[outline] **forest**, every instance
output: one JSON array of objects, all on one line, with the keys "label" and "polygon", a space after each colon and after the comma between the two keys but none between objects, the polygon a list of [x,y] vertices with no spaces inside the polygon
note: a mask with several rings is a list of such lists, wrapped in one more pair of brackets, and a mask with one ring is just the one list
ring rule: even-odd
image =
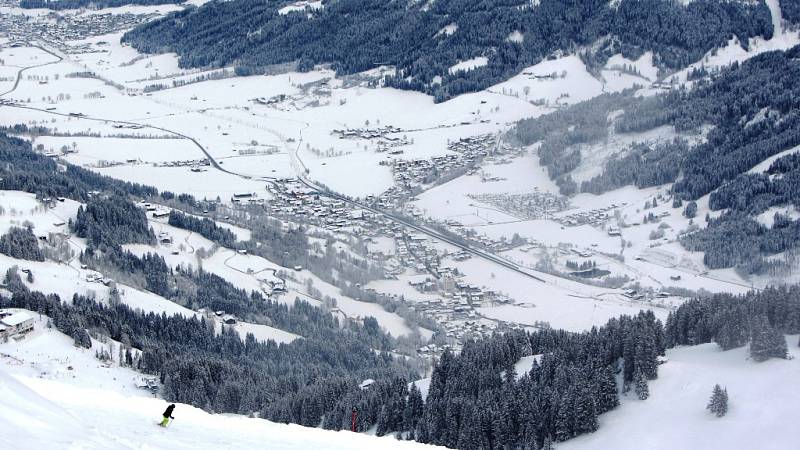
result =
[{"label": "forest", "polygon": [[[439,102],[461,94],[480,90],[504,80],[558,51],[569,52],[613,35],[613,51],[635,58],[647,50],[654,50],[659,66],[670,68],[683,67],[717,46],[723,45],[735,35],[742,43],[755,36],[771,37],[773,33],[769,11],[763,0],[754,3],[696,0],[685,5],[669,0],[621,0],[614,9],[606,0],[571,1],[567,0],[544,0],[535,3],[519,0],[441,0],[425,5],[404,0],[351,0],[325,1],[322,9],[278,14],[284,1],[235,0],[228,2],[210,2],[198,8],[189,8],[145,24],[125,34],[122,39],[144,53],[177,52],[182,67],[235,66],[238,74],[255,74],[272,65],[294,63],[299,70],[308,70],[316,64],[329,64],[340,74],[356,73],[382,65],[394,65],[399,72],[385,81],[389,86],[426,92]],[[480,56],[488,57],[488,65],[469,71],[450,72],[449,68],[459,62]],[[458,29],[452,34],[439,32],[453,23]],[[507,38],[514,32],[522,33],[521,43]]]},{"label": "forest", "polygon": [[[565,195],[581,192],[599,194],[628,185],[643,188],[671,184],[676,208],[686,201],[696,211],[696,200],[709,193],[709,207],[715,211],[726,210],[721,217],[708,220],[708,227],[683,237],[680,242],[689,250],[703,251],[706,265],[712,268],[736,267],[746,274],[779,274],[790,261],[767,257],[798,249],[800,224],[787,215],[777,215],[771,228],[753,219],[773,206],[800,206],[800,157],[789,152],[800,145],[800,85],[796,82],[800,77],[799,46],[786,51],[768,52],[718,71],[697,71],[694,89],[676,88],[665,94],[649,97],[634,97],[631,92],[606,94],[538,118],[519,121],[509,136],[522,146],[540,142],[538,149],[539,159]],[[638,133],[668,126],[685,136],[658,143],[633,143],[607,159],[600,174],[577,185],[569,174],[581,161],[581,145],[600,142],[608,138],[610,125],[615,133]],[[770,156],[778,158],[762,173],[747,173]],[[625,111],[609,121],[610,113],[619,110]]]},{"label": "forest", "polygon": [[189,230],[195,232],[208,239],[224,247],[231,248],[235,248],[236,244],[236,235],[228,229],[217,225],[213,220],[206,218],[199,218],[185,214],[176,210],[171,210],[169,216],[168,221],[169,225]]},{"label": "forest", "polygon": [[[165,400],[185,402],[216,412],[254,413],[268,419],[338,430],[349,428],[350,412],[354,406],[359,411],[357,429],[362,432],[375,426],[378,436],[397,431],[399,437],[464,449],[491,448],[542,448],[598,429],[598,416],[618,406],[620,395],[629,395],[645,401],[649,395],[648,381],[658,378],[659,357],[669,347],[716,342],[724,351],[750,344],[750,356],[756,361],[787,357],[787,345],[783,335],[800,333],[800,287],[774,288],[741,296],[719,294],[686,302],[669,315],[665,326],[649,312],[612,319],[606,325],[580,334],[561,330],[515,331],[466,344],[461,354],[444,353],[435,366],[426,399],[410,381],[417,376],[410,368],[386,353],[375,353],[361,336],[379,331],[348,322],[342,331],[334,320],[320,332],[289,344],[261,343],[249,335],[243,340],[229,328],[217,334],[206,320],[135,311],[120,303],[104,304],[76,295],[67,303],[55,296],[29,291],[12,268],[4,279],[13,296],[0,298],[0,307],[26,308],[47,315],[54,327],[73,337],[77,345],[86,345],[89,335],[111,337],[127,346],[123,364],[161,377]],[[517,374],[513,366],[521,357],[534,355],[532,368]],[[366,377],[376,381],[367,388],[359,386]]]},{"label": "forest", "polygon": [[44,261],[44,256],[38,244],[38,240],[29,227],[11,227],[7,232],[0,237],[0,253],[4,254],[13,258],[34,261]]}]

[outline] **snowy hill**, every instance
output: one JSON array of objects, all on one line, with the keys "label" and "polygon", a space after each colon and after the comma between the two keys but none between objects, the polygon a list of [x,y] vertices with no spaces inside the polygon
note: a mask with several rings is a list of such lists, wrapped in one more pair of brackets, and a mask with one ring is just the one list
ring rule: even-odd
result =
[{"label": "snowy hill", "polygon": [[[787,341],[791,360],[774,359],[759,363],[749,360],[747,347],[723,352],[715,343],[667,350],[668,362],[659,367],[659,378],[650,383],[650,398],[640,402],[632,392],[626,397],[622,396],[621,407],[600,417],[599,431],[557,445],[560,450],[603,449],[787,449],[800,438],[796,425],[800,392],[794,386],[800,374],[800,349],[797,345],[797,336],[788,336]],[[729,413],[721,418],[715,417],[705,409],[713,388],[717,383],[726,388],[729,395]]]},{"label": "snowy hill", "polygon": [[104,345],[96,342],[89,351],[72,347],[72,339],[53,329],[44,328],[44,319],[37,319],[36,330],[21,341],[0,344],[0,448],[9,449],[32,448],[137,449],[266,448],[280,450],[309,449],[409,449],[435,448],[412,442],[400,442],[391,437],[379,438],[360,433],[336,432],[282,424],[232,414],[214,415],[189,405],[177,404],[174,414],[176,421],[167,429],[156,428],[156,424],[166,405],[165,401],[136,389],[132,381],[137,372],[111,364],[104,364],[94,358],[94,351]]}]

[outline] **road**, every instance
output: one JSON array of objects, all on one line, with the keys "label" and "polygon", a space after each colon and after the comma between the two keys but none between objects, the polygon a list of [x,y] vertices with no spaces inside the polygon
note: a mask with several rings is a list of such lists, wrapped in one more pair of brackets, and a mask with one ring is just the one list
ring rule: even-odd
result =
[{"label": "road", "polygon": [[[294,150],[290,152],[299,182],[323,196],[344,202],[350,206],[360,208],[399,224],[431,238],[447,243],[476,257],[505,268],[539,282],[548,283],[537,271],[522,266],[492,253],[462,242],[457,241],[438,231],[416,223],[392,212],[382,210],[367,204],[319,187],[305,176],[308,170],[297,153],[302,142],[302,134]],[[0,106],[31,110],[49,114],[83,120],[140,127],[156,130],[188,140],[204,154],[213,168],[227,174],[250,180],[255,177],[231,171],[222,167],[200,142],[191,136],[177,131],[154,125],[129,121],[87,116],[83,115],[79,116],[18,104],[6,104]],[[13,89],[0,94],[0,98],[17,90],[23,71],[63,61],[62,57],[48,50],[37,45],[31,45],[59,59],[58,60],[34,66],[30,66],[19,70]],[[276,183],[269,177],[256,178],[269,183]]]},{"label": "road", "polygon": [[45,66],[58,63],[64,60],[62,57],[46,49],[36,45],[28,44],[32,47],[38,48],[44,52],[49,54],[58,60],[50,62],[32,66],[29,66],[22,68],[17,72],[15,82],[13,86],[10,90],[0,93],[0,98],[13,92],[17,89],[22,78],[22,73],[27,70]]}]

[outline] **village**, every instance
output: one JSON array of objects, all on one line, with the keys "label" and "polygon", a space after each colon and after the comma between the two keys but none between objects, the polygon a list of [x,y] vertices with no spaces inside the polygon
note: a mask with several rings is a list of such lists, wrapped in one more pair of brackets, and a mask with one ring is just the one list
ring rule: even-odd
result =
[{"label": "village", "polygon": [[[0,13],[0,33],[4,34],[11,42],[38,42],[67,54],[79,54],[104,52],[108,50],[93,46],[87,42],[78,44],[69,41],[77,41],[96,36],[119,32],[136,26],[157,16],[157,14],[105,13],[81,14],[53,13],[42,16],[29,16],[10,13]],[[5,2],[11,5],[16,6],[16,2]],[[104,42],[99,42],[97,46],[102,47]]]},{"label": "village", "polygon": [[536,192],[521,194],[470,194],[469,198],[495,207],[500,210],[518,218],[528,220],[547,219],[552,217],[552,214],[565,210],[570,206],[567,198],[547,192]]}]

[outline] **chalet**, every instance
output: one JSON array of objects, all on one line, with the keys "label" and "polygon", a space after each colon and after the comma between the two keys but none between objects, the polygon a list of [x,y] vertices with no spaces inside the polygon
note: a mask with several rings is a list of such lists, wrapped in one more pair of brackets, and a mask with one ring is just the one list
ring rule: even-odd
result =
[{"label": "chalet", "polygon": [[222,317],[222,322],[227,325],[234,325],[237,323],[237,319],[234,316],[230,315],[225,315],[223,316]]},{"label": "chalet", "polygon": [[135,384],[138,389],[146,390],[150,391],[154,393],[158,391],[159,387],[158,382],[158,378],[154,376],[143,376],[139,377],[135,380]]},{"label": "chalet", "polygon": [[7,315],[0,320],[0,327],[1,325],[0,334],[4,334],[6,336],[12,336],[32,331],[34,327],[33,318],[27,312],[18,312]]}]

